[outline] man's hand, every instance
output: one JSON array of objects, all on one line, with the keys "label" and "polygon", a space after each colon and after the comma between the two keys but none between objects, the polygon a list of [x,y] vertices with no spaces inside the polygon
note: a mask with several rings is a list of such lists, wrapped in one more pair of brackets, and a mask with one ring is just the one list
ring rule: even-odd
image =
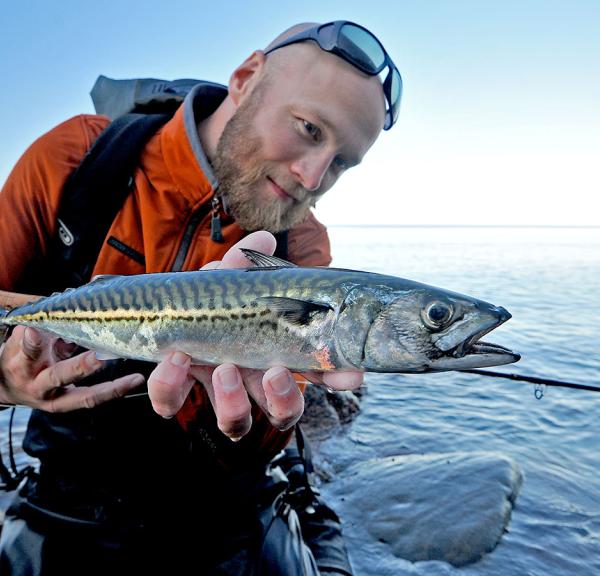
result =
[{"label": "man's hand", "polygon": [[[297,383],[289,370],[284,367],[273,367],[266,371],[240,368],[232,364],[224,364],[217,367],[191,366],[189,357],[176,351],[156,367],[148,381],[149,396],[156,412],[165,417],[173,417],[182,406],[195,380],[202,382],[206,389],[216,414],[219,429],[232,440],[238,440],[249,431],[252,425],[250,397],[256,402],[276,428],[283,430],[295,424],[303,413],[304,400]],[[275,239],[269,232],[255,232],[242,239],[225,254],[222,261],[208,263],[203,269],[248,267],[249,263],[239,248],[248,248],[269,254],[273,254],[276,244]],[[321,383],[331,389],[340,390],[354,389],[361,386],[363,377],[361,372],[304,373],[310,381]]]},{"label": "man's hand", "polygon": [[75,347],[57,338],[29,327],[17,326],[11,335],[0,349],[0,402],[5,403],[23,405],[52,412],[64,412],[81,408],[90,408],[106,401],[123,396],[144,382],[143,376],[139,374],[128,375],[111,382],[106,382],[87,387],[75,387],[74,383],[92,374],[102,366],[102,362],[97,360],[94,352],[85,352],[71,357]]}]

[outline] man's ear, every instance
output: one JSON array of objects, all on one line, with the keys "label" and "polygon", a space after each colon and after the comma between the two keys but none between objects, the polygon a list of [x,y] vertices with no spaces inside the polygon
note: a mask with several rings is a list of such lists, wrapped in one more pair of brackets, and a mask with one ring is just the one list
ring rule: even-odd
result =
[{"label": "man's ear", "polygon": [[252,90],[257,83],[263,72],[266,57],[262,50],[257,50],[252,53],[239,67],[235,69],[230,78],[229,83],[229,96],[237,107],[242,101]]}]

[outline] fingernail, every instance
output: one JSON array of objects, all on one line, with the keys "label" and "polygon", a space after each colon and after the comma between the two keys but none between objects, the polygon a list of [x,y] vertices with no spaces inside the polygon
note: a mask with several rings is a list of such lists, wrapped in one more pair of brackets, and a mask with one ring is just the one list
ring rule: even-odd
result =
[{"label": "fingernail", "polygon": [[128,383],[132,386],[137,386],[142,385],[145,381],[145,379],[143,375],[139,374],[136,374],[132,375]]},{"label": "fingernail", "polygon": [[221,263],[220,261],[211,261],[203,266],[201,269],[202,270],[209,270],[218,269]]},{"label": "fingernail", "polygon": [[24,337],[30,344],[34,346],[38,345],[41,341],[41,337],[38,331],[31,327],[27,327],[24,333]]},{"label": "fingernail", "polygon": [[180,352],[175,352],[172,356],[170,360],[170,361],[173,365],[181,367],[181,366],[185,366],[188,362],[189,356],[184,353]]},{"label": "fingernail", "polygon": [[216,378],[218,383],[224,392],[232,392],[237,390],[242,386],[242,382],[239,374],[237,370],[232,366],[227,366],[229,367],[222,368],[215,373]]},{"label": "fingernail", "polygon": [[280,368],[275,372],[270,375],[269,380],[274,393],[278,395],[283,395],[288,394],[292,387],[295,383],[294,379],[289,372],[289,371],[284,368]]},{"label": "fingernail", "polygon": [[86,365],[90,368],[96,368],[102,365],[101,361],[96,357],[96,353],[92,351],[91,351],[87,353],[85,360]]}]

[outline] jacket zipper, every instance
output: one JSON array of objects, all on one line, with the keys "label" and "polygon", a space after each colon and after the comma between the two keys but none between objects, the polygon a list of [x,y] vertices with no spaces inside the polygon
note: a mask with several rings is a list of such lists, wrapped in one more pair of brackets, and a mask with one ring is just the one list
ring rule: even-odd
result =
[{"label": "jacket zipper", "polygon": [[197,228],[201,220],[205,216],[209,209],[208,205],[203,205],[194,212],[191,217],[186,226],[184,234],[173,264],[171,268],[171,272],[176,272],[181,271],[187,257],[191,244],[193,238]]},{"label": "jacket zipper", "polygon": [[211,212],[211,240],[218,243],[223,243],[223,238],[221,228],[220,212],[221,210],[221,202],[220,197],[215,194],[212,199],[210,208],[204,205],[193,213],[187,225],[179,248],[174,262],[170,271],[181,271],[187,257],[193,237],[200,222],[210,209]]}]

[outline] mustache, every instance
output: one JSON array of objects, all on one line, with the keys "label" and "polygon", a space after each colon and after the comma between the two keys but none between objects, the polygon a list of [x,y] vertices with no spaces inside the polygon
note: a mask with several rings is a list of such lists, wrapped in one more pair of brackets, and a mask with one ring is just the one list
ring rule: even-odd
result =
[{"label": "mustache", "polygon": [[291,196],[299,203],[307,203],[311,206],[314,206],[323,193],[320,188],[313,190],[308,189],[296,182],[286,182],[285,179],[279,180],[269,177],[274,182],[284,190],[287,194]]}]

